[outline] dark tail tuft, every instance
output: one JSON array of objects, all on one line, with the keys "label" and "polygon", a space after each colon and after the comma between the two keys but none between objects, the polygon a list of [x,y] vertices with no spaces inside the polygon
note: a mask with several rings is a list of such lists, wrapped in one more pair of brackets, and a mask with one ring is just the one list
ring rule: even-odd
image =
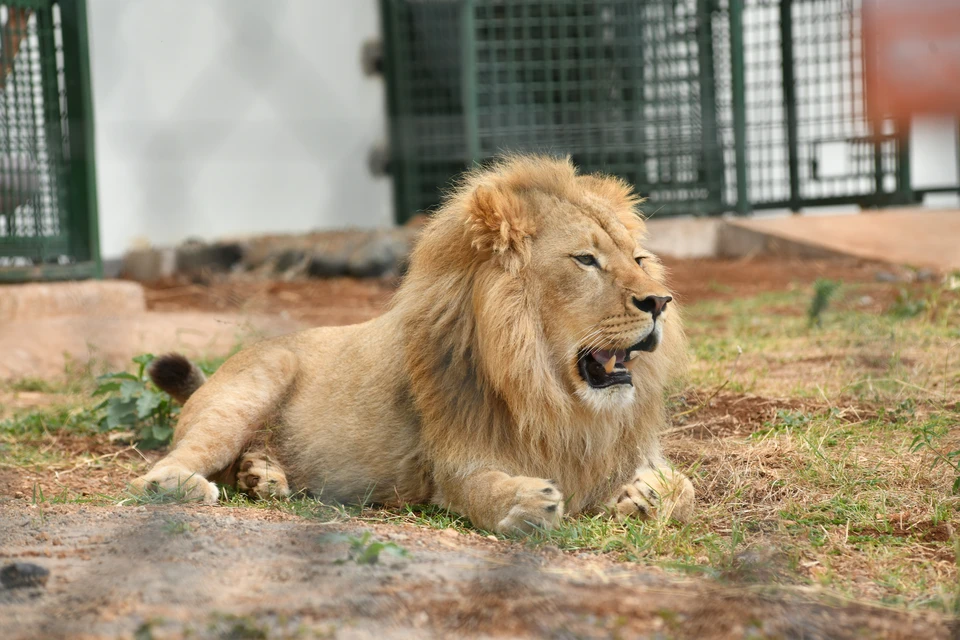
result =
[{"label": "dark tail tuft", "polygon": [[202,371],[185,357],[179,354],[172,353],[158,357],[149,365],[147,373],[156,386],[169,394],[176,400],[182,404],[205,382],[206,378]]}]

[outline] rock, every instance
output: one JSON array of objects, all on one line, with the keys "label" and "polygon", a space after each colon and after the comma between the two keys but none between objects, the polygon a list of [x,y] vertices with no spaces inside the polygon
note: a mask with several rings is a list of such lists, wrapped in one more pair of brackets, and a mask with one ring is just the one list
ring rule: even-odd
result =
[{"label": "rock", "polygon": [[119,275],[123,278],[140,282],[148,282],[171,276],[177,271],[177,250],[170,248],[157,249],[153,248],[142,248],[132,250],[125,253],[121,261]]},{"label": "rock", "polygon": [[341,254],[317,253],[310,258],[307,267],[307,276],[314,278],[324,278],[341,277],[347,275],[347,256]]},{"label": "rock", "polygon": [[188,275],[203,272],[228,272],[243,260],[244,254],[244,247],[238,243],[219,243],[207,245],[194,241],[186,243],[177,249],[176,256],[177,271]]},{"label": "rock", "polygon": [[408,254],[411,248],[410,233],[409,229],[392,229],[374,231],[366,242],[360,244],[351,254],[347,262],[347,274],[359,278],[366,277],[378,277],[386,275],[396,275],[402,272]]},{"label": "rock", "polygon": [[50,575],[49,570],[36,564],[18,562],[7,565],[0,570],[0,582],[8,589],[36,587],[45,587]]},{"label": "rock", "polygon": [[886,282],[890,283],[898,281],[898,277],[894,274],[889,272],[882,271],[878,271],[875,275],[875,280],[878,282]]},{"label": "rock", "polygon": [[921,269],[916,272],[915,277],[916,281],[921,282],[932,282],[937,280],[937,274],[929,269]]},{"label": "rock", "polygon": [[287,249],[279,252],[274,259],[274,270],[279,273],[283,273],[304,262],[306,258],[305,252],[297,249]]}]

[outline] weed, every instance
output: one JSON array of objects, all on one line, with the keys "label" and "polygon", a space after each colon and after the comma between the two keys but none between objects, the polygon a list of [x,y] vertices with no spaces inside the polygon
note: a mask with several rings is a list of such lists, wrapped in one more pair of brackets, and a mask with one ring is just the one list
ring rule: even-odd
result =
[{"label": "weed", "polygon": [[952,319],[956,318],[960,309],[960,301],[952,291],[951,285],[949,280],[942,285],[927,286],[921,291],[912,290],[905,287],[899,289],[893,302],[886,312],[894,318],[901,319],[914,318],[920,316],[928,323],[932,324],[938,322],[944,325],[948,325]]},{"label": "weed", "polygon": [[808,320],[810,326],[822,326],[822,316],[828,307],[831,299],[839,288],[842,283],[824,279],[818,279],[814,284],[814,294],[807,312]]},{"label": "weed", "polygon": [[371,539],[373,534],[366,530],[361,537],[351,536],[332,536],[328,539],[333,541],[346,540],[350,546],[347,559],[336,560],[336,564],[342,564],[352,561],[360,565],[377,563],[381,553],[386,552],[403,557],[410,557],[410,553],[402,547],[392,542],[382,542]]},{"label": "weed", "polygon": [[9,390],[16,392],[28,392],[55,393],[55,388],[51,383],[41,378],[29,377],[13,381],[6,385]]},{"label": "weed", "polygon": [[937,441],[945,434],[946,427],[937,420],[927,420],[915,429],[915,436],[911,444],[910,450],[914,452],[926,450],[933,454],[933,460],[930,468],[936,468],[942,464],[954,478],[951,491],[955,495],[960,495],[960,448],[949,452],[942,450]]},{"label": "weed", "polygon": [[142,449],[154,449],[166,445],[172,437],[174,421],[180,410],[169,395],[153,386],[146,373],[146,369],[155,357],[151,354],[143,354],[132,359],[138,366],[137,373],[119,372],[106,374],[97,378],[99,385],[94,392],[93,396],[108,395],[94,410],[103,412],[98,422],[102,431],[119,430],[132,430],[135,434],[135,441]]},{"label": "weed", "polygon": [[168,520],[164,526],[164,531],[171,535],[183,535],[191,532],[192,528],[190,524],[184,521],[178,520]]},{"label": "weed", "polygon": [[0,422],[0,435],[38,437],[54,431],[67,431],[77,433],[95,433],[98,419],[97,414],[84,407],[53,407],[40,409],[7,419]]},{"label": "weed", "polygon": [[207,630],[216,637],[234,640],[266,640],[269,636],[269,629],[250,617],[242,617],[231,614],[214,614]]},{"label": "weed", "polygon": [[913,295],[907,288],[901,287],[898,291],[894,301],[888,311],[891,315],[897,318],[912,318],[917,316],[926,311],[929,307],[928,301],[924,298]]},{"label": "weed", "polygon": [[789,434],[809,424],[811,418],[807,414],[780,409],[776,413],[776,419],[772,421],[767,421],[763,423],[763,427],[751,434],[751,438],[758,440],[771,436],[781,434]]}]

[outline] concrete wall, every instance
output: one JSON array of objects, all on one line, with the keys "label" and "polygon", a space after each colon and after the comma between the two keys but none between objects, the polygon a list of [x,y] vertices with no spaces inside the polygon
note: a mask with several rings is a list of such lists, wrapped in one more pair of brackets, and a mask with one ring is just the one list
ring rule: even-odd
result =
[{"label": "concrete wall", "polygon": [[380,32],[376,0],[89,0],[102,252],[106,258],[116,258],[140,239],[166,246],[192,236],[207,238],[262,232],[285,232],[347,226],[369,227],[393,222],[389,180],[369,175],[365,154],[385,132],[383,80],[363,76],[360,64],[361,43]]}]

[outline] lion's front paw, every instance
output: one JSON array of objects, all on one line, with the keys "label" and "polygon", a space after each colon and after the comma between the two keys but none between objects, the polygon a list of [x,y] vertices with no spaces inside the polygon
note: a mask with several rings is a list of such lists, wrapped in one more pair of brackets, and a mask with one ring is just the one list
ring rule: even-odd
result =
[{"label": "lion's front paw", "polygon": [[649,467],[639,470],[631,482],[622,486],[620,490],[607,505],[618,517],[638,516],[645,518],[672,518],[682,522],[688,521],[692,514],[694,505],[694,488],[687,477],[666,467]]},{"label": "lion's front paw", "polygon": [[264,499],[271,497],[287,497],[290,493],[288,483],[283,470],[269,457],[262,453],[248,452],[241,457],[239,469],[237,476],[237,489],[253,497]]},{"label": "lion's front paw", "polygon": [[197,501],[207,504],[216,504],[219,496],[219,491],[216,485],[197,474],[179,466],[156,467],[145,475],[131,482],[131,489],[135,494],[143,496],[155,496],[180,501]]},{"label": "lion's front paw", "polygon": [[496,531],[503,534],[528,533],[536,529],[550,530],[558,524],[563,515],[563,496],[553,482],[536,478],[517,477],[510,480],[516,485],[515,501],[508,513],[496,526]]}]

